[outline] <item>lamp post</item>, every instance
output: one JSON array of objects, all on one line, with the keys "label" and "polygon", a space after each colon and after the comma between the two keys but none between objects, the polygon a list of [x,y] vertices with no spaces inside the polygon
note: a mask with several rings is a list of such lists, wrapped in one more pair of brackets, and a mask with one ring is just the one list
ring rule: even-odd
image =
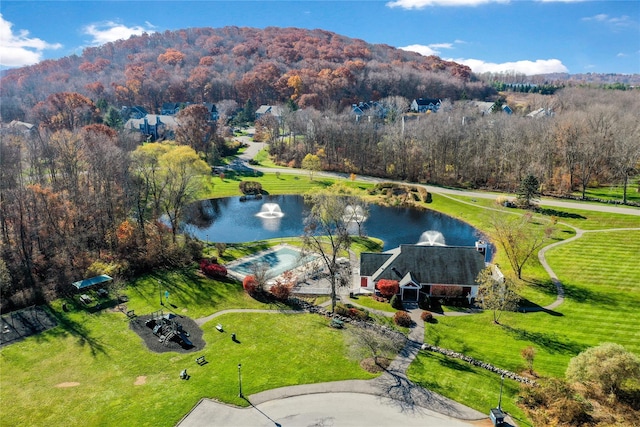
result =
[{"label": "lamp post", "polygon": [[504,378],[505,378],[504,374],[502,375],[501,376],[501,385],[499,399],[498,409],[502,410],[501,409],[501,401],[503,388]]},{"label": "lamp post", "polygon": [[242,384],[241,369],[241,365],[239,362],[238,366],[238,370],[239,386],[239,396],[240,398],[244,398],[242,391]]},{"label": "lamp post", "polygon": [[162,299],[161,282],[160,280],[156,281],[158,282],[159,298],[160,305],[162,306],[164,305]]}]

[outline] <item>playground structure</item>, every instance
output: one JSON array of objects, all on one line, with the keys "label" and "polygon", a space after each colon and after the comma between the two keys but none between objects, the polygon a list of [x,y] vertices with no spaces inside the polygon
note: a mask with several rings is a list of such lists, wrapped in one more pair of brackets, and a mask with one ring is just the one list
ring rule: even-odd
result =
[{"label": "playground structure", "polygon": [[151,318],[146,321],[144,325],[153,330],[153,334],[157,336],[160,343],[166,346],[172,341],[178,342],[183,348],[189,348],[193,347],[193,343],[189,340],[189,332],[185,331],[180,323],[174,319],[178,318],[175,314],[171,313],[164,314],[162,309],[151,314]]}]

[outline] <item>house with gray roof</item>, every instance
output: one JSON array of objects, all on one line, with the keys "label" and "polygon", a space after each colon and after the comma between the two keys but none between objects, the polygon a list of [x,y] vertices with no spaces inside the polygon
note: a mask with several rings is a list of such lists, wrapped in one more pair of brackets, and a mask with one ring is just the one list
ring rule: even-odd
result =
[{"label": "house with gray roof", "polygon": [[178,125],[178,119],[173,116],[163,115],[148,114],[141,119],[129,119],[125,124],[124,129],[132,131],[138,131],[149,141],[154,141],[168,139],[173,139],[175,135],[175,130]]},{"label": "house with gray roof", "polygon": [[420,293],[433,297],[454,297],[471,299],[477,297],[478,289],[476,278],[485,267],[485,255],[482,244],[475,247],[416,245],[403,245],[383,253],[375,253],[363,252],[360,258],[360,288],[373,292],[378,281],[382,279],[397,280],[400,286],[400,292],[403,301],[417,301]]},{"label": "house with gray roof", "polygon": [[425,113],[429,111],[433,112],[437,112],[441,106],[442,102],[440,99],[432,98],[419,98],[413,100],[410,107],[411,111],[419,113]]},{"label": "house with gray roof", "polygon": [[269,114],[279,119],[283,114],[283,110],[282,107],[269,105],[261,105],[255,113],[256,120],[265,115]]}]

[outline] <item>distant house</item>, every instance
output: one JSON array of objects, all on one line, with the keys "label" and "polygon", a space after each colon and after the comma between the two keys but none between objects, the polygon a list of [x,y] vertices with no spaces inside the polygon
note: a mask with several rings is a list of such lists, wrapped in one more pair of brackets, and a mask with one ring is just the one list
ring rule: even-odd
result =
[{"label": "distant house", "polygon": [[501,104],[501,105],[496,102],[476,101],[472,101],[472,104],[479,110],[482,115],[487,115],[495,112],[498,105],[500,110],[505,113],[509,115],[513,113],[512,109],[506,104]]},{"label": "distant house", "polygon": [[3,131],[6,131],[6,133],[11,133],[18,134],[16,133],[28,134],[38,128],[33,124],[17,120],[13,120],[7,124],[2,126]]},{"label": "distant house", "polygon": [[283,114],[283,110],[282,108],[278,106],[266,105],[261,105],[255,113],[256,119],[257,120],[261,117],[265,115],[269,114],[279,119],[282,115]]},{"label": "distant house", "polygon": [[179,103],[163,103],[162,106],[161,111],[161,115],[173,115],[177,114],[180,110],[183,104]]},{"label": "distant house", "polygon": [[387,111],[383,104],[379,102],[375,101],[370,101],[368,102],[360,102],[356,104],[352,104],[351,113],[356,117],[356,121],[359,121],[363,117],[382,119],[386,118]]},{"label": "distant house", "polygon": [[177,120],[174,116],[149,114],[144,117],[139,119],[129,119],[125,124],[124,128],[131,131],[137,131],[141,133],[147,141],[154,141],[168,139],[173,139],[175,136],[175,130],[178,124]]},{"label": "distant house", "polygon": [[207,109],[209,113],[209,120],[214,121],[218,120],[219,116],[217,109],[215,104],[206,102],[202,104],[207,108]]},{"label": "distant house", "polygon": [[383,253],[361,253],[360,262],[360,287],[373,292],[378,281],[382,279],[397,280],[400,285],[400,293],[403,301],[417,301],[420,293],[433,297],[454,297],[471,299],[477,297],[478,289],[476,279],[481,270],[485,268],[485,259],[486,245],[474,247],[417,245],[401,245],[401,246]]},{"label": "distant house", "polygon": [[426,113],[426,111],[437,112],[441,106],[442,102],[440,99],[430,98],[419,98],[413,100],[410,107],[411,111],[419,113]]},{"label": "distant house", "polygon": [[144,107],[140,106],[133,106],[131,107],[125,106],[121,109],[120,113],[123,120],[134,119],[141,119],[146,116],[148,112]]},{"label": "distant house", "polygon": [[539,108],[527,114],[526,117],[533,118],[539,118],[553,116],[554,112],[550,109],[544,108]]}]

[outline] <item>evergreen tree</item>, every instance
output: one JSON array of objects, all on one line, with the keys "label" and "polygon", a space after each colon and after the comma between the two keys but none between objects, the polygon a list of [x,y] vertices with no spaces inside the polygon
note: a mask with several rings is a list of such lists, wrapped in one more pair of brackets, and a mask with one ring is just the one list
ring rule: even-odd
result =
[{"label": "evergreen tree", "polygon": [[253,103],[251,99],[248,99],[246,102],[242,112],[243,120],[247,122],[251,122],[255,121],[255,108]]},{"label": "evergreen tree", "polygon": [[539,187],[540,185],[538,179],[532,175],[527,175],[521,182],[517,192],[517,204],[522,207],[529,208],[534,200],[540,195]]},{"label": "evergreen tree", "polygon": [[111,106],[108,109],[106,114],[104,118],[104,123],[108,126],[114,129],[122,129],[123,123],[122,116],[118,110]]}]

